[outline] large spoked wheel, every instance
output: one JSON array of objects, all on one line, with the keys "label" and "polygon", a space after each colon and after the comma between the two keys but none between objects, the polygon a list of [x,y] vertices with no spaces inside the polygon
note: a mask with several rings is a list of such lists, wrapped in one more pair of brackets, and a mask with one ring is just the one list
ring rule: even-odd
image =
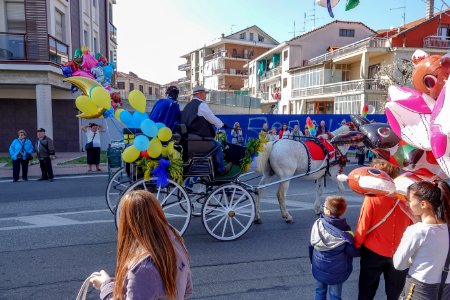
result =
[{"label": "large spoked wheel", "polygon": [[[145,190],[154,194],[160,203],[168,221],[182,236],[189,225],[191,217],[191,205],[189,197],[183,188],[171,179],[166,187],[158,187],[156,183],[156,178],[153,177],[148,180],[142,179],[130,185],[130,187],[124,192],[126,193],[133,190]],[[115,216],[116,228],[118,224],[120,217],[120,201]]]},{"label": "large spoked wheel", "polygon": [[118,203],[121,197],[124,193],[127,188],[132,184],[132,180],[129,177],[125,169],[126,168],[121,168],[115,172],[109,181],[107,186],[106,193],[106,201],[109,209],[114,215]]},{"label": "large spoked wheel", "polygon": [[237,239],[247,232],[253,222],[255,214],[255,205],[252,196],[241,186],[234,184],[229,184],[220,187],[213,192],[208,198],[204,204],[202,210],[202,221],[205,228],[210,235],[215,238],[222,241],[231,241]]},{"label": "large spoked wheel", "polygon": [[[201,216],[202,207],[208,196],[208,189],[207,185],[203,182],[198,180],[193,182],[192,184],[186,185],[187,181],[192,179],[191,178],[187,178],[184,183],[185,183],[185,191],[189,193],[189,196],[192,208],[191,211],[192,216],[197,217]],[[184,205],[182,205],[183,210],[184,209]]]}]

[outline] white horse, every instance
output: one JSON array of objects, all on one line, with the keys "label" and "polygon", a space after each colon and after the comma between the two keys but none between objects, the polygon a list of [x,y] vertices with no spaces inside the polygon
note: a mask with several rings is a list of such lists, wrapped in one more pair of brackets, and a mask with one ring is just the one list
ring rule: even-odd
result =
[{"label": "white horse", "polygon": [[[264,185],[270,182],[273,176],[276,175],[282,180],[286,180],[280,183],[277,193],[277,198],[280,206],[281,214],[287,223],[293,223],[293,218],[286,209],[285,198],[290,182],[288,179],[297,174],[303,174],[308,172],[308,163],[309,155],[304,145],[300,142],[288,139],[282,139],[275,142],[266,143],[264,151],[257,156],[257,171],[263,174],[262,178],[259,185]],[[318,160],[310,159],[309,175],[302,176],[301,179],[316,180],[316,197],[314,207],[316,213],[320,213],[321,207],[321,203],[320,198],[323,191],[323,187],[327,170],[327,162],[326,157],[322,160]],[[329,169],[332,180],[336,182],[340,193],[344,191],[344,185],[336,179],[340,168],[339,164],[333,164]],[[256,208],[255,223],[261,223],[260,216],[260,206],[263,189],[260,189],[256,197]],[[343,125],[331,134],[334,135],[351,131],[347,125]],[[341,152],[344,156],[349,147],[342,147]],[[331,158],[328,162],[332,163],[335,158]],[[335,151],[335,155],[339,154]]]}]

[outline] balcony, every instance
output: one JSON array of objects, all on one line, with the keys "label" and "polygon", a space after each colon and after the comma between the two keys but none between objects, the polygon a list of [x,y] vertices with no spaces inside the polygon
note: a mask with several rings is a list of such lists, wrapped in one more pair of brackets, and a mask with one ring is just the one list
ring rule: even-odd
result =
[{"label": "balcony", "polygon": [[267,80],[275,77],[281,75],[282,71],[282,67],[279,65],[273,69],[270,70],[263,73],[260,77],[260,81]]},{"label": "balcony", "polygon": [[179,78],[178,81],[179,84],[186,84],[190,82],[190,78],[186,77],[181,77],[183,78]]},{"label": "balcony", "polygon": [[385,48],[390,47],[390,43],[389,39],[385,38],[370,37],[363,40],[348,45],[340,48],[332,52],[326,53],[317,57],[311,59],[304,62],[304,66],[309,66],[321,63],[325,61],[329,61],[336,58],[344,55],[350,53],[358,51],[369,48]]},{"label": "balcony", "polygon": [[347,93],[362,93],[368,91],[374,91],[385,92],[385,86],[377,80],[371,79],[369,80],[358,80],[342,82],[311,87],[295,89],[292,90],[292,98],[304,98],[316,96],[325,96],[339,95]]},{"label": "balcony", "polygon": [[213,75],[225,75],[242,76],[248,76],[248,70],[244,70],[227,68],[222,68],[224,69],[216,69],[213,71]]},{"label": "balcony", "polygon": [[279,92],[273,93],[265,92],[261,92],[256,96],[261,99],[261,103],[275,103],[280,100],[281,100],[281,93]]},{"label": "balcony", "polygon": [[63,64],[67,62],[68,62],[69,56],[69,46],[49,35],[49,58],[51,62],[58,64]]},{"label": "balcony", "polygon": [[450,47],[450,38],[446,37],[436,36],[427,36],[429,37],[425,37],[423,41],[423,47],[426,48],[432,48],[445,49],[449,49]]},{"label": "balcony", "polygon": [[48,56],[44,56],[38,59],[30,59],[27,54],[27,34],[5,33],[0,33],[0,61],[46,61],[61,65],[67,62],[69,58],[69,46],[50,35],[48,35]]},{"label": "balcony", "polygon": [[110,40],[114,42],[117,46],[117,30],[115,26],[111,23],[109,23],[109,34]]},{"label": "balcony", "polygon": [[249,60],[251,57],[251,55],[249,54],[228,53],[227,51],[219,51],[219,52],[207,55],[204,58],[205,61],[212,60],[218,58],[223,58],[242,59]]},{"label": "balcony", "polygon": [[179,65],[178,68],[179,71],[185,71],[191,69],[191,64],[189,63],[184,63],[186,64]]}]

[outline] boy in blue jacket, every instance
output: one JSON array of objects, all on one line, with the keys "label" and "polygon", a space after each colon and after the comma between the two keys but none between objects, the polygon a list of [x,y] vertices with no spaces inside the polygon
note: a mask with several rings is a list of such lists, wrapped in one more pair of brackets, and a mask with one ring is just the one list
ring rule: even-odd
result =
[{"label": "boy in blue jacket", "polygon": [[330,196],[326,198],[323,208],[323,214],[317,219],[312,228],[309,249],[310,257],[312,265],[312,274],[316,280],[315,299],[318,300],[327,299],[327,290],[331,299],[341,299],[342,289],[343,284],[349,277],[353,269],[352,262],[354,257],[359,255],[358,249],[353,246],[353,232],[343,216],[346,210],[347,206],[345,199],[339,196]]}]

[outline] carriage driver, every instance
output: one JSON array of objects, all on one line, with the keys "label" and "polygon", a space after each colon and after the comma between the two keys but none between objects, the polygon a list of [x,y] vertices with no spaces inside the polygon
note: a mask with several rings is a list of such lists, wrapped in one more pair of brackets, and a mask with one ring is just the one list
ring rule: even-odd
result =
[{"label": "carriage driver", "polygon": [[214,139],[210,141],[216,145],[214,153],[218,174],[220,176],[226,175],[231,169],[233,163],[228,163],[225,167],[224,162],[223,154],[221,150],[221,143],[214,140],[215,134],[213,126],[214,125],[218,128],[224,127],[224,123],[218,118],[214,114],[205,102],[207,92],[204,87],[200,86],[193,87],[192,99],[184,108],[181,114],[181,122],[186,125],[188,133],[195,134],[201,137]]}]

